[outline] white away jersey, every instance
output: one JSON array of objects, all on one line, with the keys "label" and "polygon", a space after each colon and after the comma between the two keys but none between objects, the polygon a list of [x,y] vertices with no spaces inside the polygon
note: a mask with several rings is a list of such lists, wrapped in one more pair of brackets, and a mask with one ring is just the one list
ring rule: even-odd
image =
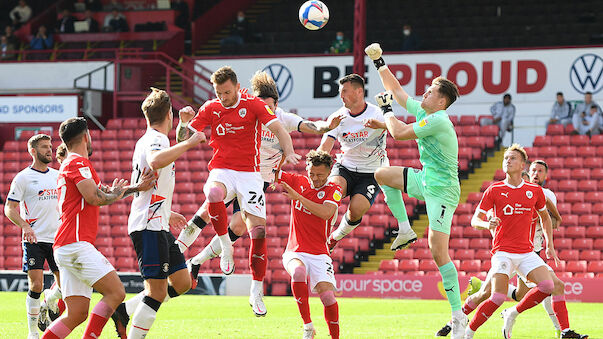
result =
[{"label": "white away jersey", "polygon": [[27,167],[18,173],[13,179],[7,199],[12,201],[19,202],[20,208],[20,216],[31,225],[33,229],[38,242],[53,243],[56,232],[60,224],[60,216],[58,210],[58,194],[57,185],[58,171],[52,168],[48,168],[47,172],[41,172],[30,167]]},{"label": "white away jersey", "polygon": [[384,129],[373,129],[364,127],[364,121],[371,118],[384,122],[384,118],[380,108],[368,102],[365,110],[361,113],[355,116],[350,114],[349,109],[342,107],[330,116],[344,114],[346,118],[341,121],[338,127],[326,133],[323,138],[331,137],[339,141],[342,153],[337,154],[337,161],[342,165],[351,171],[363,173],[374,173],[378,167],[389,165],[386,149],[386,141],[387,131]]},{"label": "white away jersey", "polygon": [[[537,216],[535,233],[534,238],[534,251],[537,252],[541,251],[543,249],[544,241],[544,235],[540,221],[538,216]],[[546,198],[550,200],[556,206],[557,204],[557,200],[555,195],[550,189],[542,188]]]},{"label": "white away jersey", "polygon": [[[281,160],[283,153],[283,151],[276,136],[264,125],[262,125],[262,136],[260,152],[260,170],[263,180],[270,183],[274,182],[275,170],[278,166]],[[295,114],[286,112],[277,106],[275,113],[278,120],[287,132],[296,131],[303,120],[304,119]]]},{"label": "white away jersey", "polygon": [[[167,166],[158,170],[158,176],[156,184],[153,188],[147,191],[136,193],[132,202],[130,215],[128,221],[128,232],[129,234],[135,231],[147,230],[158,231],[164,230],[169,232],[169,220],[171,213],[172,198],[175,184],[175,164],[172,163]],[[134,153],[132,163],[133,169],[131,183],[137,183],[144,170],[149,168],[148,159],[153,151],[157,151],[171,147],[167,136],[148,127],[146,132],[137,142]]]}]

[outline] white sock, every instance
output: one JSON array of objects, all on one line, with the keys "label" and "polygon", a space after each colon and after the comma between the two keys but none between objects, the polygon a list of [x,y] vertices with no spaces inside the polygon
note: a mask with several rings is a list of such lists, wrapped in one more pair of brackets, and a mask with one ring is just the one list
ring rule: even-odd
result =
[{"label": "white sock", "polygon": [[560,330],[560,325],[553,308],[552,303],[552,298],[553,297],[549,296],[542,301],[542,304],[547,313],[551,320],[556,330]]},{"label": "white sock", "polygon": [[131,318],[132,316],[141,302],[145,295],[144,291],[142,291],[130,299],[126,301],[125,302],[125,306],[126,312]]},{"label": "white sock", "polygon": [[26,305],[28,324],[29,333],[34,333],[38,334],[38,320],[40,309],[40,304],[41,302],[39,298],[37,299],[31,298],[28,293],[26,297]]},{"label": "white sock", "polygon": [[216,234],[212,239],[208,245],[198,254],[195,257],[191,259],[191,262],[196,265],[201,265],[206,261],[212,258],[216,257],[220,255],[222,251],[221,243],[219,238]]},{"label": "white sock", "polygon": [[337,240],[338,241],[353,231],[359,224],[355,225],[349,225],[349,224],[345,215],[344,215],[341,220],[340,224],[338,227],[332,234],[333,239]]},{"label": "white sock", "polygon": [[179,246],[181,252],[184,253],[193,243],[198,237],[202,230],[190,221],[186,227],[181,231],[175,243]]},{"label": "white sock", "polygon": [[227,232],[226,234],[219,236],[218,237],[219,240],[221,244],[221,248],[223,249],[226,247],[228,247],[224,245],[232,246],[232,242],[230,239],[229,233]]},{"label": "white sock", "polygon": [[412,231],[410,223],[407,219],[406,221],[401,221],[403,222],[398,221],[398,229],[399,233],[408,233],[411,231]]},{"label": "white sock", "polygon": [[152,325],[155,320],[157,312],[152,308],[143,302],[141,302],[136,309],[134,314],[132,317],[132,325],[130,331],[128,335],[128,339],[139,339],[145,338]]},{"label": "white sock", "polygon": [[517,287],[513,285],[509,284],[508,286],[507,297],[510,299],[514,300],[512,296],[513,294],[517,289]]},{"label": "white sock", "polygon": [[314,328],[313,323],[311,322],[308,323],[303,325],[304,330],[306,330]]},{"label": "white sock", "polygon": [[263,281],[252,280],[251,282],[250,291],[250,295],[253,296],[257,294],[262,293],[262,295],[264,291],[263,286]]},{"label": "white sock", "polygon": [[510,314],[515,317],[519,315],[519,312],[517,310],[517,305],[514,306],[509,309]]}]

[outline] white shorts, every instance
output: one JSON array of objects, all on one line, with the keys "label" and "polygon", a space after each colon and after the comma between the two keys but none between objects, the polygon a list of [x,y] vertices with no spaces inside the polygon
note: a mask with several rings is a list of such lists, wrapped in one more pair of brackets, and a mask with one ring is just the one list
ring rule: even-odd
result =
[{"label": "white shorts", "polygon": [[498,273],[505,274],[510,278],[513,277],[514,272],[517,271],[518,275],[526,276],[533,270],[541,266],[546,266],[546,263],[534,252],[520,254],[498,251],[491,257],[491,271],[493,275]]},{"label": "white shorts", "polygon": [[259,172],[244,172],[227,169],[214,169],[210,171],[206,184],[207,185],[213,182],[220,182],[226,187],[227,193],[224,202],[228,202],[236,197],[240,206],[241,210],[261,218],[266,218],[265,198],[263,189],[264,182]]},{"label": "white shorts", "polygon": [[[528,280],[526,276],[517,272],[518,278],[522,280],[528,288],[532,288],[537,287],[537,284],[529,280]],[[553,274],[554,274],[554,270],[547,264],[545,262],[545,265],[549,271]]]},{"label": "white shorts", "polygon": [[56,262],[59,268],[62,294],[63,298],[71,296],[82,296],[90,298],[93,290],[92,286],[99,280],[110,272],[115,270],[111,264],[93,245],[87,242],[81,241],[57,248],[54,252]]},{"label": "white shorts", "polygon": [[316,255],[300,252],[285,251],[283,255],[283,264],[286,270],[289,262],[293,259],[297,259],[301,261],[306,268],[307,274],[310,280],[311,288],[312,292],[316,292],[315,287],[320,282],[326,282],[330,283],[337,289],[336,281],[334,275],[334,271],[331,257],[325,254]]}]

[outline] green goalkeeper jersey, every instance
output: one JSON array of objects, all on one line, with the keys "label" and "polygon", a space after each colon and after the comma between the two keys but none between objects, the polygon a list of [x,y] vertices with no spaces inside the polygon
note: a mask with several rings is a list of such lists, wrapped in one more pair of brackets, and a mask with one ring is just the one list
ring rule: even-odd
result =
[{"label": "green goalkeeper jersey", "polygon": [[408,97],[406,104],[407,111],[416,117],[416,121],[413,125],[413,129],[417,137],[417,142],[420,155],[420,161],[423,167],[423,184],[426,194],[432,197],[436,197],[452,205],[458,205],[460,194],[460,186],[458,178],[458,142],[456,133],[453,125],[445,111],[441,110],[428,115],[423,108],[421,108],[420,102]]}]

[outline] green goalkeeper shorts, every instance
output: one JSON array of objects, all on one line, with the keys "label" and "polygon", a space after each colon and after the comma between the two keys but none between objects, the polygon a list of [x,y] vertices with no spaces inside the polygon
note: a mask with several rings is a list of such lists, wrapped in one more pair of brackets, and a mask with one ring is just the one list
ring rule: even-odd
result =
[{"label": "green goalkeeper shorts", "polygon": [[[426,207],[429,223],[429,227],[433,230],[445,233],[450,235],[453,215],[458,205],[452,205],[440,197],[427,193],[424,178],[424,174],[422,170],[411,168],[406,171],[406,193],[410,196],[426,202]],[[442,187],[441,194],[446,194],[448,187]]]}]

